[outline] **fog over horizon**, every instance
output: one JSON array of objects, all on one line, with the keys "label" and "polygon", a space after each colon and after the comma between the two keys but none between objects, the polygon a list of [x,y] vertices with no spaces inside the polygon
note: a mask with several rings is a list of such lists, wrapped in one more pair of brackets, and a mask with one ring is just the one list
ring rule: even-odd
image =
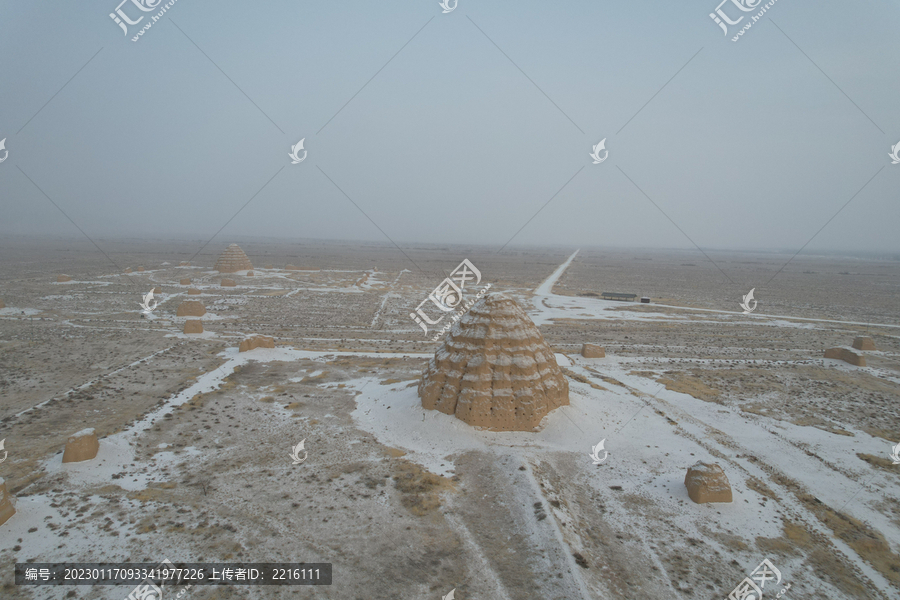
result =
[{"label": "fog over horizon", "polygon": [[[92,241],[111,253],[123,253],[122,246],[133,246],[133,254],[155,253],[142,245],[178,243],[184,245],[174,252],[180,256],[185,253],[216,258],[229,244],[236,243],[250,256],[255,255],[251,246],[306,246],[317,244],[340,246],[350,245],[382,247],[390,249],[414,250],[418,248],[432,250],[439,248],[476,250],[491,253],[498,251],[498,245],[443,241],[405,241],[397,244],[385,239],[354,239],[334,237],[304,237],[245,235],[218,235],[212,240],[189,234],[131,235],[106,234],[88,239],[82,234],[8,233],[0,232],[0,245],[39,244],[50,242],[56,244],[73,244],[81,246],[86,250],[97,250]],[[804,259],[847,257],[871,260],[900,261],[900,250],[861,250],[817,247],[813,250],[806,249],[797,255],[797,248],[721,248],[701,246],[699,251],[695,246],[655,246],[559,243],[538,243],[521,244],[513,242],[501,252],[508,254],[529,250],[543,249],[570,253],[574,251],[625,252],[660,254],[681,253],[687,255],[694,253],[699,260],[705,260],[700,252],[723,254],[793,257],[791,263]]]},{"label": "fog over horizon", "polygon": [[[245,238],[312,239],[408,244],[468,244],[489,247],[540,246],[705,249],[795,253],[809,242],[800,255],[835,252],[889,254],[900,253],[899,167],[887,155],[900,140],[900,55],[893,50],[900,25],[900,4],[879,1],[847,10],[846,3],[779,0],[735,43],[709,17],[717,1],[574,3],[566,7],[530,1],[477,3],[461,0],[454,11],[443,15],[436,0],[417,3],[268,3],[263,10],[249,3],[178,0],[135,43],[130,40],[144,23],[128,26],[128,37],[110,17],[118,1],[78,5],[7,3],[0,7],[0,47],[7,57],[0,67],[0,135],[9,157],[0,164],[0,236],[88,236],[102,247],[102,239],[212,240],[204,254]],[[604,137],[609,159],[595,165],[588,153]],[[303,137],[307,158],[292,165],[289,151]],[[148,15],[129,2],[121,7],[133,17]]]}]

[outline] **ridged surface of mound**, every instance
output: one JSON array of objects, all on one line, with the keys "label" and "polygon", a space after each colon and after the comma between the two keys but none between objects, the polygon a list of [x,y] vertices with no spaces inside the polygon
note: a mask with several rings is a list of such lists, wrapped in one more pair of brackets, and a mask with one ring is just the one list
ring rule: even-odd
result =
[{"label": "ridged surface of mound", "polygon": [[219,257],[214,268],[221,273],[232,273],[252,269],[253,267],[251,262],[242,249],[236,244],[231,244]]},{"label": "ridged surface of mound", "polygon": [[514,300],[500,293],[491,293],[480,300],[453,326],[442,345],[427,365],[418,388],[423,407],[454,415],[470,425],[483,427],[498,431],[533,431],[545,415],[556,408],[569,404],[568,383],[556,362],[555,356],[536,326]]}]

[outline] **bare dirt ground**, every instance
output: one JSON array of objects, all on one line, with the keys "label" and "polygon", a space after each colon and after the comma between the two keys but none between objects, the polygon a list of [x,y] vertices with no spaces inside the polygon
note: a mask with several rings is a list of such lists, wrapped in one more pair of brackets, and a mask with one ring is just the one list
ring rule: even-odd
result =
[{"label": "bare dirt ground", "polygon": [[[124,599],[131,589],[111,587],[25,587],[13,585],[13,562],[117,562],[331,562],[334,585],[317,587],[192,587],[181,598],[440,598],[455,588],[455,599],[724,598],[766,557],[780,570],[786,598],[900,598],[900,469],[887,455],[900,436],[900,263],[883,258],[797,257],[773,279],[790,255],[710,254],[722,271],[696,252],[581,249],[548,291],[539,288],[575,252],[574,248],[491,249],[442,246],[404,247],[405,256],[390,245],[237,240],[254,263],[254,276],[232,275],[238,287],[223,288],[211,265],[230,240],[212,243],[186,267],[201,242],[99,240],[108,258],[82,240],[2,239],[0,250],[0,434],[10,455],[0,468],[19,512],[0,528],[0,598]],[[540,433],[483,432],[417,405],[415,385],[427,359],[438,347],[408,315],[465,257],[477,266],[493,290],[511,294],[536,321],[569,377],[571,404],[548,415]],[[699,459],[720,463],[731,481],[734,503],[698,505],[688,499],[683,483],[686,468]],[[90,426],[102,437],[99,457],[83,463],[60,464],[66,437]],[[864,369],[821,357],[824,351],[866,333],[876,342]],[[186,276],[202,293],[204,335],[184,335],[176,307],[187,295]],[[252,332],[275,337],[276,348],[237,353],[239,341]],[[601,301],[596,297],[607,290],[650,296],[652,304]],[[163,289],[152,318],[140,317],[140,297],[156,285]],[[583,359],[577,352],[585,341],[606,347],[606,359]],[[610,458],[596,467],[587,454],[603,438]],[[737,303],[753,287],[759,308],[745,316]],[[303,438],[310,456],[295,466],[288,453]],[[74,281],[55,283],[61,272]]]}]

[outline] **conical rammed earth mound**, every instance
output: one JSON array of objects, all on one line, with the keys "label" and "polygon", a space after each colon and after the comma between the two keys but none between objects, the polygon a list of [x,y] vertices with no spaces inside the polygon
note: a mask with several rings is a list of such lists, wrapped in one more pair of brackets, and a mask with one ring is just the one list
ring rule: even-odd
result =
[{"label": "conical rammed earth mound", "polygon": [[214,268],[221,273],[234,273],[240,271],[248,270],[253,268],[251,261],[237,244],[231,244],[219,257]]},{"label": "conical rammed earth mound", "polygon": [[556,362],[555,356],[536,326],[514,300],[500,293],[491,293],[480,300],[453,326],[444,342],[427,365],[418,388],[423,407],[454,415],[470,425],[483,427],[498,431],[533,431],[550,411],[568,404],[568,383]]}]

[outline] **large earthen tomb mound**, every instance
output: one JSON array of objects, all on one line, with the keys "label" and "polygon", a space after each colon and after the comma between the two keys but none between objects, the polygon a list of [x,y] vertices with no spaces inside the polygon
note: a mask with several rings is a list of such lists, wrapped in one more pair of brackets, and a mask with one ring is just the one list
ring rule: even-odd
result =
[{"label": "large earthen tomb mound", "polygon": [[177,317],[189,316],[192,317],[200,317],[206,314],[206,309],[202,302],[196,301],[185,300],[177,307],[176,314]]},{"label": "large earthen tomb mound", "polygon": [[550,411],[569,404],[568,383],[557,364],[554,354],[536,326],[515,301],[501,293],[491,293],[480,300],[453,326],[444,342],[426,367],[418,388],[423,407],[455,416],[472,426],[478,426],[497,431],[533,431]]},{"label": "large earthen tomb mound", "polygon": [[12,503],[12,497],[8,492],[5,481],[1,476],[0,479],[0,525],[3,524],[16,513],[15,507]]},{"label": "large earthen tomb mound", "polygon": [[97,456],[99,449],[99,442],[94,428],[88,428],[74,434],[67,439],[62,459],[62,463],[79,462],[93,459]]},{"label": "large earthen tomb mound", "polygon": [[221,273],[233,273],[252,269],[253,266],[250,260],[241,248],[236,244],[231,244],[219,257],[214,268]]},{"label": "large earthen tomb mound", "polygon": [[239,352],[244,352],[259,348],[275,348],[274,338],[266,336],[257,335],[244,339],[239,346]]}]

